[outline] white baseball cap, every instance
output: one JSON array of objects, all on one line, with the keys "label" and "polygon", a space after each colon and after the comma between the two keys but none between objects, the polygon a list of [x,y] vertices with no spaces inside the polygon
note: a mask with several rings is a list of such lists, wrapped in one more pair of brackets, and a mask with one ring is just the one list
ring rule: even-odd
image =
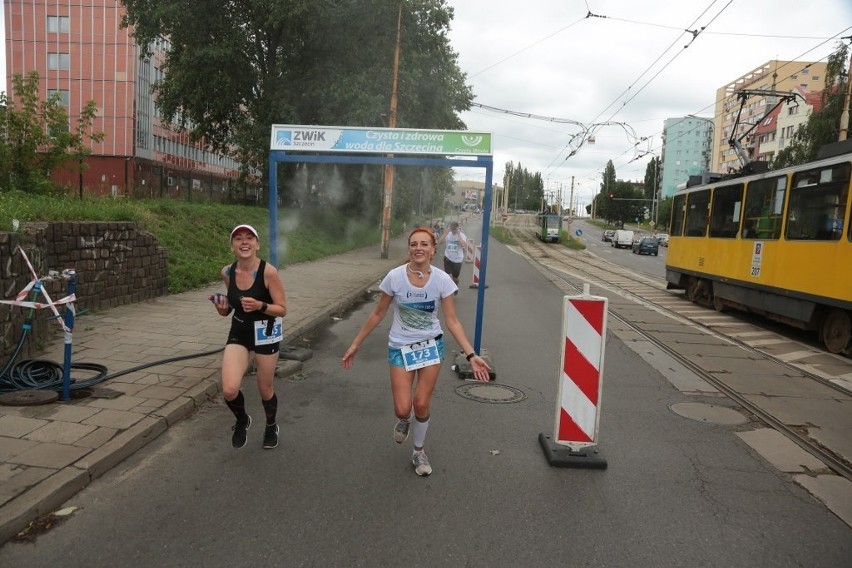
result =
[{"label": "white baseball cap", "polygon": [[247,231],[251,233],[255,238],[259,238],[257,231],[250,225],[246,224],[240,224],[233,229],[230,234],[231,241],[237,233],[241,231]]}]

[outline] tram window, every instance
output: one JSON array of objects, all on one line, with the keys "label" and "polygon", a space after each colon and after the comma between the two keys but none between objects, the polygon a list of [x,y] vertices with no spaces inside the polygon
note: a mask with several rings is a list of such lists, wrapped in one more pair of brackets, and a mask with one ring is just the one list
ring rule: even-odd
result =
[{"label": "tram window", "polygon": [[710,237],[735,238],[739,230],[744,185],[740,183],[735,185],[723,187],[717,187],[713,192],[710,225]]},{"label": "tram window", "polygon": [[686,196],[684,195],[676,195],[673,200],[671,225],[670,230],[670,236],[681,236],[683,231],[683,213],[684,215]]},{"label": "tram window", "polygon": [[813,169],[793,174],[787,218],[786,238],[792,240],[807,240],[836,241],[842,237],[850,182],[850,164],[847,162],[828,167]]},{"label": "tram window", "polygon": [[742,238],[769,240],[776,240],[780,238],[782,226],[784,197],[787,189],[787,176],[779,176],[770,178],[755,180],[748,184],[747,189],[742,227]]},{"label": "tram window", "polygon": [[707,227],[707,217],[709,205],[710,190],[701,190],[688,194],[685,225],[685,236],[705,236]]}]

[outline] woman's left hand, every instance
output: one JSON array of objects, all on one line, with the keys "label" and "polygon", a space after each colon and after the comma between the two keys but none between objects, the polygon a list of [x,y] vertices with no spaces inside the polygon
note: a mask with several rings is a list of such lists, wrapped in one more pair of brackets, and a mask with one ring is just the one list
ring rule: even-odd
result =
[{"label": "woman's left hand", "polygon": [[470,360],[472,371],[475,378],[480,381],[490,381],[490,373],[489,375],[490,368],[486,361],[478,355],[474,355]]},{"label": "woman's left hand", "polygon": [[259,300],[246,296],[240,298],[242,310],[246,312],[251,312],[260,310],[263,304],[263,302]]}]

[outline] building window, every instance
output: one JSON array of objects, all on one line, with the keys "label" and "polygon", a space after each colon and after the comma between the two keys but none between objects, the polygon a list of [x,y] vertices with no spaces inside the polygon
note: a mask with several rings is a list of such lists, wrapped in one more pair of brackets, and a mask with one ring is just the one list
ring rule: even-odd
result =
[{"label": "building window", "polygon": [[67,16],[47,16],[47,33],[70,33],[70,18]]},{"label": "building window", "polygon": [[47,66],[49,70],[66,70],[70,69],[70,54],[66,53],[54,53],[48,53]]},{"label": "building window", "polygon": [[68,133],[70,129],[69,125],[67,123],[59,125],[56,129],[48,127],[48,135],[50,139],[54,139],[61,135]]},{"label": "building window", "polygon": [[796,106],[794,106],[788,107],[788,115],[794,115],[798,114],[799,108],[797,104]]},{"label": "building window", "polygon": [[55,90],[57,89],[48,89],[47,91],[48,99],[57,94],[59,104],[66,108],[70,106],[70,92],[65,89]]}]

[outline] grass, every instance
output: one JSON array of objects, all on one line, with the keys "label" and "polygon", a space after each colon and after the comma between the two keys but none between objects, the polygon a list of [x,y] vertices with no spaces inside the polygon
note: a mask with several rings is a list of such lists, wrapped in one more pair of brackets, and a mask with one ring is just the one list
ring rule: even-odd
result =
[{"label": "grass", "polygon": [[[250,206],[184,202],[170,199],[149,199],[139,200],[104,198],[85,198],[37,196],[18,192],[0,192],[0,231],[13,231],[13,219],[20,224],[33,221],[133,221],[155,236],[160,245],[168,249],[169,293],[177,293],[205,286],[217,280],[222,266],[234,260],[229,248],[229,232],[235,225],[245,223],[253,225],[260,233],[261,257],[269,259],[269,215],[266,208]],[[279,214],[278,257],[282,266],[316,259],[381,242],[377,226],[354,220],[339,212],[324,210],[290,212],[281,210]]]},{"label": "grass", "polygon": [[505,227],[492,225],[489,230],[489,235],[493,237],[500,242],[504,244],[512,246],[517,245],[517,242],[507,229]]},{"label": "grass", "polygon": [[566,231],[562,231],[560,241],[563,246],[572,250],[585,250],[586,246],[581,242],[573,237]]}]

